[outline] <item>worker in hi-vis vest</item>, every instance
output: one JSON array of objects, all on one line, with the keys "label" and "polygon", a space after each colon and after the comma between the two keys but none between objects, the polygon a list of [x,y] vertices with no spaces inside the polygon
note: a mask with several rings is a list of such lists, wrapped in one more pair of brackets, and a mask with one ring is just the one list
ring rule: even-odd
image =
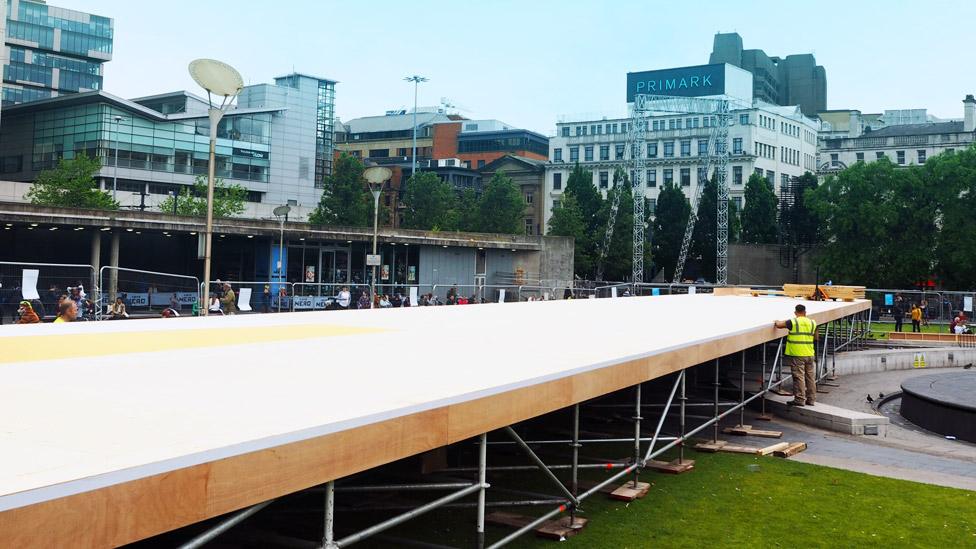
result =
[{"label": "worker in hi-vis vest", "polygon": [[795,308],[795,317],[789,320],[773,322],[776,328],[789,330],[785,349],[786,361],[790,368],[792,375],[794,399],[786,404],[793,406],[813,406],[816,400],[815,357],[814,341],[817,335],[817,325],[814,320],[806,316],[806,307],[802,304],[797,304]]}]

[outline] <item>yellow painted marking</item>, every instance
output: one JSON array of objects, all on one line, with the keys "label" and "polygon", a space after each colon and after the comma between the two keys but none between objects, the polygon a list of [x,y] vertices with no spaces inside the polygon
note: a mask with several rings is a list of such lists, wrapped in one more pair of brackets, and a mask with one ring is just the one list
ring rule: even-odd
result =
[{"label": "yellow painted marking", "polygon": [[105,356],[134,353],[167,351],[200,348],[221,347],[238,344],[264,343],[383,332],[385,329],[334,325],[285,325],[258,327],[233,327],[125,332],[56,334],[0,338],[0,363],[31,362],[36,361]]}]

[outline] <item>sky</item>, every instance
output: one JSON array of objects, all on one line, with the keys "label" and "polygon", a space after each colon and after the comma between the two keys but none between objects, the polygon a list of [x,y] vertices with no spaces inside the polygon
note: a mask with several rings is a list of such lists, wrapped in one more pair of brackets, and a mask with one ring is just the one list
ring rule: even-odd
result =
[{"label": "sky", "polygon": [[827,73],[827,100],[829,109],[855,108],[867,112],[919,107],[940,118],[961,118],[963,96],[976,92],[976,73],[971,48],[976,2],[929,0],[923,3],[894,0],[686,2],[546,0],[369,1],[305,0],[266,2],[210,0],[153,2],[126,0],[49,0],[50,4],[115,18],[114,58],[105,67],[104,90],[125,99],[177,90],[201,91],[185,69],[194,58],[207,57],[221,60],[237,68],[247,84],[271,82],[273,77],[296,71],[337,80],[336,115],[342,120],[381,114],[387,110],[413,107],[413,85],[402,78],[416,74],[431,79],[420,86],[420,105],[438,105],[444,98],[468,118],[492,118],[550,136],[561,117],[618,116],[625,112],[625,73],[707,63],[715,32],[739,32],[746,49],[763,49],[770,57],[812,52]]}]

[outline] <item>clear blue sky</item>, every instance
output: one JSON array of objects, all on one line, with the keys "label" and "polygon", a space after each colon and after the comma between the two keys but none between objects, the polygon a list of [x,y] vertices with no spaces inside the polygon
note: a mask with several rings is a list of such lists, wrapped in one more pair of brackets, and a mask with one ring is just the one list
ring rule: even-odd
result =
[{"label": "clear blue sky", "polygon": [[775,56],[812,52],[828,74],[828,108],[857,108],[869,113],[891,108],[924,108],[942,118],[961,118],[963,96],[976,92],[976,74],[972,54],[976,2],[930,0],[926,2],[859,0],[807,2],[739,1],[657,2],[643,1],[515,0],[470,2],[374,0],[370,2],[285,0],[278,2],[204,0],[152,3],[128,0],[50,0],[51,4],[115,18],[114,58],[105,69],[105,91],[127,98],[180,89],[199,91],[186,72],[187,63],[197,57],[214,57],[237,67],[247,83],[262,83],[293,70],[337,79],[336,113],[344,120],[412,105],[412,86],[401,79],[415,73],[431,78],[421,86],[421,105],[436,105],[443,96],[469,110],[461,113],[474,118],[495,118],[550,135],[560,114],[623,113],[625,73],[631,71],[707,63],[714,32],[740,32],[746,48],[759,48]]}]

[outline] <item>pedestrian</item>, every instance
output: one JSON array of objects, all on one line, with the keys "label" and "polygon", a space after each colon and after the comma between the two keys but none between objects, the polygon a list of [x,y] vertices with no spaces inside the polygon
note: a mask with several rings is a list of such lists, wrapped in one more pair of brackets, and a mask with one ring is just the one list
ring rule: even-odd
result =
[{"label": "pedestrian", "polygon": [[337,299],[338,304],[343,310],[348,309],[351,303],[351,294],[347,286],[343,286],[338,294]]},{"label": "pedestrian", "polygon": [[233,290],[230,283],[225,282],[223,285],[224,293],[220,300],[224,314],[229,315],[233,315],[237,313],[236,298],[235,292]]},{"label": "pedestrian", "polygon": [[785,353],[785,359],[791,370],[793,382],[794,399],[786,404],[801,407],[807,405],[811,406],[815,405],[816,395],[815,363],[815,354],[814,343],[816,336],[817,325],[814,320],[806,316],[806,307],[802,304],[796,304],[794,318],[783,321],[775,321],[774,326],[779,329],[788,329]]},{"label": "pedestrian", "polygon": [[895,304],[892,308],[892,314],[894,318],[896,332],[901,332],[902,330],[904,313],[902,300],[899,298],[895,300]]},{"label": "pedestrian", "polygon": [[263,313],[270,313],[271,297],[271,290],[269,284],[264,284],[262,294],[261,308]]},{"label": "pedestrian", "polygon": [[114,320],[124,319],[129,317],[126,310],[126,306],[121,296],[116,298],[116,302],[111,305],[110,311],[111,319]]},{"label": "pedestrian", "polygon": [[370,309],[370,299],[367,294],[366,290],[363,290],[359,299],[358,298],[357,307],[359,309]]},{"label": "pedestrian", "polygon": [[78,306],[76,302],[70,299],[66,299],[61,302],[58,311],[58,315],[54,322],[55,323],[73,322],[77,319],[78,313]]},{"label": "pedestrian", "polygon": [[917,304],[913,303],[910,311],[912,324],[912,332],[921,332],[922,310]]},{"label": "pedestrian", "polygon": [[19,318],[16,322],[18,324],[27,324],[40,323],[40,318],[34,310],[32,304],[26,300],[20,302],[18,310]]},{"label": "pedestrian", "polygon": [[923,326],[928,326],[927,299],[922,299],[919,307],[920,307],[922,315],[921,321]]},{"label": "pedestrian", "polygon": [[220,300],[216,294],[211,294],[209,298],[208,311],[211,314],[219,314],[223,315],[223,312],[221,308],[221,304]]}]

